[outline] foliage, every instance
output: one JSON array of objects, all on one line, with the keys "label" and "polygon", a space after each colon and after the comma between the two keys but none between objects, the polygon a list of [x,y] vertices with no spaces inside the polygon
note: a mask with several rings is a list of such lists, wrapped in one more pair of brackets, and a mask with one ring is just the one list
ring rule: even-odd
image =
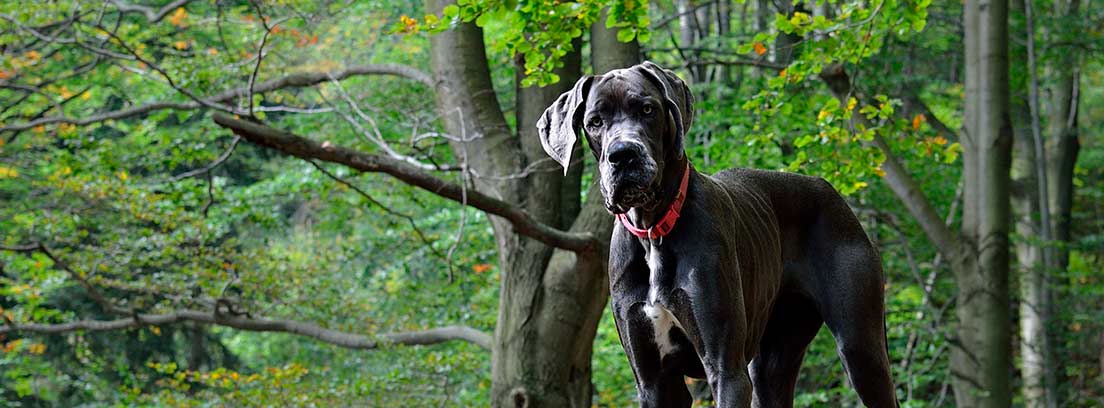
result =
[{"label": "foliage", "polygon": [[[958,134],[962,95],[960,48],[959,2],[919,0],[830,1],[813,4],[835,12],[771,11],[764,30],[742,17],[726,32],[704,26],[691,44],[681,43],[679,12],[670,2],[462,1],[437,12],[413,2],[190,2],[153,21],[143,12],[122,12],[111,2],[57,1],[29,7],[19,2],[0,2],[0,127],[59,117],[79,119],[156,102],[185,106],[207,96],[294,74],[335,72],[359,64],[394,63],[426,70],[430,36],[461,22],[475,22],[486,31],[497,92],[508,111],[514,105],[514,69],[525,73],[523,86],[543,86],[561,80],[553,72],[594,22],[617,28],[620,41],[641,41],[648,58],[674,69],[691,83],[698,103],[687,154],[707,173],[737,165],[822,175],[846,195],[881,251],[887,276],[887,338],[904,407],[946,406],[949,402],[947,357],[955,291],[946,263],[882,180],[884,152],[868,144],[883,138],[942,215],[952,213],[960,178]],[[24,129],[0,132],[0,246],[46,243],[50,251],[0,251],[0,314],[6,321],[47,323],[117,318],[111,307],[156,314],[184,308],[208,310],[227,298],[241,311],[368,335],[462,324],[493,333],[501,277],[486,217],[389,178],[285,157],[239,140],[212,123],[210,107],[193,106],[83,124],[48,120]],[[342,405],[397,406],[485,406],[490,386],[490,352],[460,341],[425,347],[388,346],[378,350],[348,350],[295,336],[188,323],[52,336],[12,334],[0,339],[0,406],[131,405],[203,406]],[[411,81],[373,75],[220,100],[223,108],[326,143],[381,154],[380,139],[406,157],[433,164],[455,162],[441,132],[431,88]],[[1061,354],[1068,357],[1063,392],[1071,406],[1091,406],[1100,400],[1099,336],[1101,332],[1101,198],[1104,79],[1098,62],[1089,61],[1083,72],[1082,153],[1076,169],[1078,187],[1070,268],[1055,274]],[[632,406],[636,387],[607,309],[598,328],[593,357],[594,403],[600,406]],[[798,405],[856,405],[826,328],[808,350],[799,385]],[[1083,41],[1087,50],[1101,47],[1101,32],[1057,18],[1043,20],[1054,42]],[[840,62],[850,74],[855,92],[841,102],[817,78],[825,68]],[[462,180],[456,172],[437,172],[444,180]],[[1043,61],[1059,55],[1044,46]]]}]

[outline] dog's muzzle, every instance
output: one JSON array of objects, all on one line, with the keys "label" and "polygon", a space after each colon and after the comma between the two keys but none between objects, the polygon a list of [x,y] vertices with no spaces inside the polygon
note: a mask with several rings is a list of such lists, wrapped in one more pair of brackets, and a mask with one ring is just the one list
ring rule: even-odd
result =
[{"label": "dog's muzzle", "polygon": [[643,145],[633,141],[618,140],[609,146],[603,161],[599,167],[601,175],[600,185],[607,210],[615,215],[627,212],[631,208],[640,206],[651,201],[654,195],[651,185],[656,173],[656,163],[647,153]]}]

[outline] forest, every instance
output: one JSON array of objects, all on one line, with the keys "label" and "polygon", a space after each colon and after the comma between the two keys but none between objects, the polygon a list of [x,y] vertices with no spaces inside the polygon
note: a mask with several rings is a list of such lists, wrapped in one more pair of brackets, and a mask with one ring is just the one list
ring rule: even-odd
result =
[{"label": "forest", "polygon": [[[124,406],[373,406],[618,407],[639,405],[637,386],[609,308],[608,241],[615,222],[598,192],[594,157],[579,149],[565,170],[544,154],[535,124],[547,107],[581,78],[650,60],[675,72],[693,91],[694,119],[684,141],[689,161],[704,174],[739,166],[824,177],[843,195],[879,252],[885,272],[886,334],[895,390],[901,407],[1104,407],[1104,4],[1088,0],[592,0],[440,0],[412,1],[296,0],[0,0],[0,407]],[[805,351],[794,406],[861,407],[826,327]],[[697,406],[713,406],[708,382],[686,379]]]}]

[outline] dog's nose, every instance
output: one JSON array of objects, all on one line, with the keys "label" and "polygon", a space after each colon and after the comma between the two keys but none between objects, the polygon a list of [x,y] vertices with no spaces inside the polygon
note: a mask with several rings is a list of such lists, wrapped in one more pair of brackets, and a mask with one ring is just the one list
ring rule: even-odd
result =
[{"label": "dog's nose", "polygon": [[624,141],[616,141],[609,147],[608,156],[609,163],[613,165],[621,165],[629,162],[637,158],[642,154],[636,144]]}]

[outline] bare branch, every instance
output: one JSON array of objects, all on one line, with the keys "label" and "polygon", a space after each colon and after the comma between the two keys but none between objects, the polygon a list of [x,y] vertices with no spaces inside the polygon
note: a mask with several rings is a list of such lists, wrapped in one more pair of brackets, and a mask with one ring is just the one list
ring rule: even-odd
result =
[{"label": "bare branch", "polygon": [[152,61],[142,56],[138,51],[131,47],[120,37],[114,32],[100,25],[95,26],[108,35],[114,42],[117,45],[125,50],[138,61],[144,64],[161,75],[171,88],[188,97],[198,104],[211,109],[235,113],[237,112],[233,107],[221,105],[214,101],[210,101],[200,97],[191,91],[179,85],[168,72]]},{"label": "bare branch", "polygon": [[731,66],[751,66],[763,68],[768,68],[777,71],[785,70],[788,65],[771,62],[766,60],[741,58],[731,59],[707,58],[698,58],[689,60],[683,64],[683,67],[716,65]]},{"label": "bare branch", "polygon": [[400,153],[393,148],[384,138],[375,120],[370,116],[366,114],[340,84],[337,80],[331,78],[331,81],[340,96],[359,118],[365,121],[372,129],[372,133],[366,129],[354,118],[346,112],[340,110],[336,110],[346,121],[360,132],[363,136],[382,150],[389,156],[398,160],[404,161],[416,167],[426,170],[443,170],[441,167],[433,164],[424,163],[415,158]]},{"label": "bare branch", "polygon": [[665,17],[653,24],[649,29],[653,31],[657,31],[663,28],[671,22],[676,20],[680,17],[687,14],[696,13],[699,9],[710,6],[718,2],[716,0],[712,0],[696,4],[684,11]]},{"label": "bare branch", "polygon": [[185,5],[192,0],[176,0],[158,9],[152,7],[125,3],[118,0],[111,0],[111,3],[115,5],[123,13],[135,12],[143,14],[150,23],[157,23],[174,10]]},{"label": "bare branch", "polygon": [[265,32],[258,46],[257,56],[255,65],[248,82],[248,97],[246,101],[249,107],[249,117],[255,117],[254,110],[254,105],[255,83],[261,66],[264,59],[264,53],[268,40],[272,33],[272,29],[287,19],[283,19],[271,25],[267,21],[266,17],[255,0],[250,2],[256,10],[258,15],[259,20],[265,30]]},{"label": "bare branch", "polygon": [[433,247],[429,239],[419,227],[412,216],[396,211],[385,205],[373,197],[366,191],[349,181],[344,179],[329,171],[312,159],[307,161],[318,170],[331,179],[353,190],[370,203],[376,206],[388,214],[397,217],[405,219],[421,242],[436,256],[441,259],[448,259]]},{"label": "bare branch", "polygon": [[373,349],[389,345],[429,345],[457,340],[469,342],[489,351],[492,341],[491,335],[467,326],[457,325],[418,331],[390,333],[370,336],[330,329],[311,323],[291,320],[248,317],[186,309],[162,314],[136,314],[132,317],[106,321],[92,320],[82,320],[64,323],[51,324],[10,322],[0,328],[0,336],[10,333],[63,334],[81,331],[86,332],[114,331],[142,327],[175,324],[190,321],[218,325],[247,331],[264,332],[279,332],[308,337],[340,347],[352,349]]},{"label": "bare branch", "polygon": [[[214,116],[215,122],[254,143],[281,151],[287,154],[308,160],[315,159],[341,164],[363,172],[379,172],[386,173],[408,184],[418,187],[442,197],[461,203],[465,201],[465,192],[462,186],[441,179],[428,172],[403,161],[385,156],[363,153],[346,148],[317,142],[288,132],[216,112]],[[600,245],[592,234],[565,232],[540,222],[515,205],[476,191],[466,191],[466,203],[490,214],[499,216],[511,222],[517,234],[533,238],[551,246],[577,252],[592,252]]]},{"label": "bare branch", "polygon": [[[366,75],[385,75],[396,76],[414,80],[432,88],[435,83],[431,76],[413,67],[394,64],[370,64],[349,67],[335,72],[310,72],[294,74],[256,84],[253,90],[257,94],[289,88],[310,87],[329,80],[331,76],[337,80]],[[181,110],[198,110],[204,106],[196,101],[189,102],[157,102],[98,114],[82,118],[73,118],[62,116],[47,117],[22,123],[0,126],[0,132],[9,131],[21,131],[44,125],[63,123],[83,126],[95,123],[144,115],[164,109]],[[243,87],[222,92],[203,99],[211,104],[227,102],[250,95],[248,87]]]},{"label": "bare branch", "polygon": [[233,153],[240,142],[241,138],[240,136],[235,136],[230,145],[216,160],[203,167],[185,172],[171,177],[169,181],[177,181],[183,179],[210,172],[226,161]]}]

